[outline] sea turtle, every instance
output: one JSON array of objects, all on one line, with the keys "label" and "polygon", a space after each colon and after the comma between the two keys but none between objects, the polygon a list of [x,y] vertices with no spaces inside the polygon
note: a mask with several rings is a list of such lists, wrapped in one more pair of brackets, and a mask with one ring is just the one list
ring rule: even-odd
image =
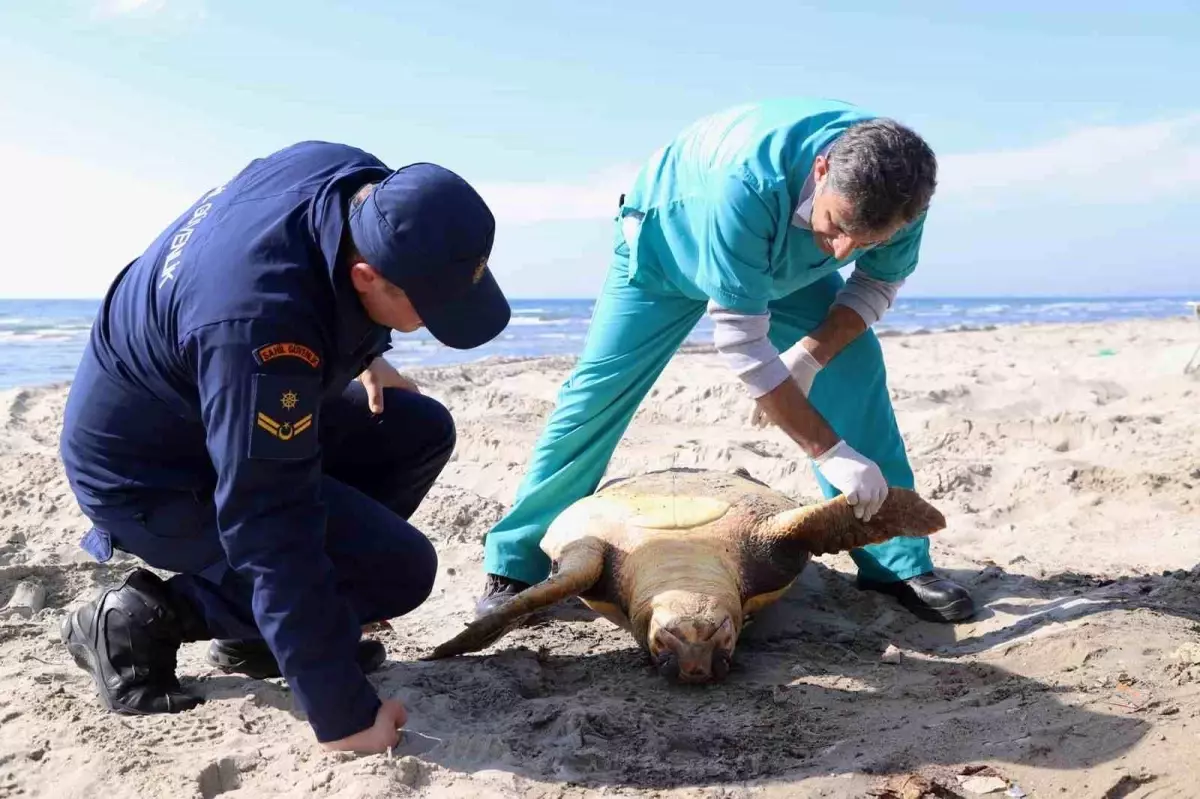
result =
[{"label": "sea turtle", "polygon": [[675,468],[614,481],[568,507],[550,526],[540,545],[553,562],[551,575],[468,625],[466,629],[424,657],[432,660],[480,650],[495,642],[529,613],[576,594],[597,613],[631,633],[665,678],[694,683],[723,679],[728,671],[737,640],[747,617],[781,597],[813,556],[843,551],[900,536],[926,536],[944,528],[944,515],[912,491],[893,486],[878,513],[865,523],[857,519],[844,497],[802,506],[741,471],[733,473]]}]

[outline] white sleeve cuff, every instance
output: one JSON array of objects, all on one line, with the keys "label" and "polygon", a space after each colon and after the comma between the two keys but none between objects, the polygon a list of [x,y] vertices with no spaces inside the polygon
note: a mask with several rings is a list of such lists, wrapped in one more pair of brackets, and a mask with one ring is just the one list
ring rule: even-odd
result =
[{"label": "white sleeve cuff", "polygon": [[856,269],[836,297],[834,304],[845,306],[856,312],[869,327],[878,322],[891,307],[898,291],[905,281],[888,282],[876,279]]},{"label": "white sleeve cuff", "polygon": [[781,359],[778,351],[768,338],[770,313],[744,314],[726,309],[711,301],[708,305],[708,313],[714,324],[713,338],[715,347],[732,370],[746,386],[751,396],[756,399],[772,391],[790,377],[790,373]]}]

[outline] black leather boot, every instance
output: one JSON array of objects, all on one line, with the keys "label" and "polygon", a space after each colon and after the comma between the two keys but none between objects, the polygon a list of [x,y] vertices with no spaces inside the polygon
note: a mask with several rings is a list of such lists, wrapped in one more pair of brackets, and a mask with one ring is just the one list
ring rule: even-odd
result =
[{"label": "black leather boot", "polygon": [[484,592],[477,602],[475,610],[476,619],[494,610],[522,591],[530,587],[530,584],[497,575],[488,574],[486,579]]},{"label": "black leather boot", "polygon": [[[206,658],[209,663],[227,673],[240,673],[255,679],[279,678],[281,674],[277,661],[265,641],[261,639],[218,639],[211,642]],[[358,642],[356,659],[364,674],[377,670],[386,659],[386,650],[382,643],[373,639],[363,639]]]},{"label": "black leather boot", "polygon": [[875,591],[895,597],[904,607],[922,619],[935,622],[949,623],[967,620],[975,614],[974,602],[967,589],[955,582],[930,571],[905,580],[890,582],[879,582],[858,578],[859,589]]},{"label": "black leather boot", "polygon": [[173,594],[165,582],[150,571],[139,568],[131,572],[119,586],[106,588],[98,598],[77,608],[62,621],[61,636],[76,664],[91,675],[104,705],[113,712],[133,715],[182,712],[204,702],[203,698],[183,691],[176,677],[177,652],[181,643],[208,637],[203,620],[184,600]]}]

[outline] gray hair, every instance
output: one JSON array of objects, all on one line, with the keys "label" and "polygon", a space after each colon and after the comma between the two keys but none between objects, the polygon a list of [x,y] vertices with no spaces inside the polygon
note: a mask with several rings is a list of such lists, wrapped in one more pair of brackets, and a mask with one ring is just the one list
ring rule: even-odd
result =
[{"label": "gray hair", "polygon": [[928,208],[936,186],[937,159],[926,142],[913,131],[891,119],[874,119],[853,125],[835,140],[827,155],[829,169],[827,181],[828,189],[846,198],[852,209],[850,218],[844,221],[848,233],[870,233],[886,230],[897,223],[908,224]]}]

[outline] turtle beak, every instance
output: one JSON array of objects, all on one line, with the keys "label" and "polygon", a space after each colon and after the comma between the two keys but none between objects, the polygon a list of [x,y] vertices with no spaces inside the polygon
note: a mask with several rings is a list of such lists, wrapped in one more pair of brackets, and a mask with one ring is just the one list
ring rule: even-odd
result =
[{"label": "turtle beak", "polygon": [[681,619],[656,630],[652,639],[651,652],[655,666],[661,676],[673,682],[699,684],[723,680],[728,674],[737,637],[731,619],[726,617],[718,626],[707,620]]}]

